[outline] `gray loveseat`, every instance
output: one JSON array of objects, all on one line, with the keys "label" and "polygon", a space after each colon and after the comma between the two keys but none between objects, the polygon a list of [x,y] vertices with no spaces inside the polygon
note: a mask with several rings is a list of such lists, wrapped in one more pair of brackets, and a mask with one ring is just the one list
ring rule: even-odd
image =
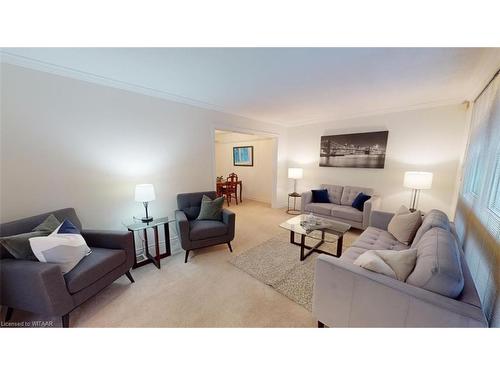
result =
[{"label": "gray loveseat", "polygon": [[[363,229],[367,228],[372,208],[376,208],[376,199],[373,195],[373,189],[360,187],[321,184],[320,188],[328,190],[329,199],[331,203],[312,203],[312,191],[302,193],[301,208],[301,213],[312,213],[315,215],[343,222],[350,224],[353,228]],[[364,203],[363,211],[359,211],[351,206],[354,200],[360,192],[373,197]]]},{"label": "gray loveseat", "polygon": [[222,209],[222,221],[208,220],[196,220],[200,212],[202,197],[205,195],[214,200],[217,196],[215,191],[208,191],[206,192],[182,193],[177,195],[177,199],[178,209],[175,213],[178,234],[180,238],[181,247],[185,250],[185,263],[187,263],[190,251],[201,248],[226,243],[232,253],[230,241],[234,240],[235,230],[235,214],[227,209]]},{"label": "gray loveseat", "polygon": [[93,252],[84,258],[69,272],[63,275],[59,265],[51,263],[44,263],[36,261],[15,259],[2,247],[0,251],[0,305],[8,307],[6,320],[9,320],[13,309],[19,309],[43,315],[61,316],[63,327],[69,327],[69,313],[74,309],[123,275],[127,276],[132,283],[134,281],[129,271],[133,265],[135,258],[132,234],[130,232],[110,231],[83,230],[74,208],[67,208],[6,223],[0,225],[0,237],[29,232],[47,218],[49,214],[54,214],[60,222],[67,219],[80,229],[81,233],[88,245]]},{"label": "gray loveseat", "polygon": [[462,250],[459,246],[453,226],[443,212],[433,209],[425,217],[410,246],[417,249],[417,262],[415,268],[405,282],[370,271],[353,264],[354,260],[365,251],[383,249],[401,250],[411,247],[398,242],[387,230],[388,224],[394,214],[378,211],[372,211],[370,225],[345,253],[339,258],[322,255],[317,258],[313,299],[313,315],[317,318],[319,326],[325,325],[333,327],[487,327],[488,323],[482,310],[482,306]]}]

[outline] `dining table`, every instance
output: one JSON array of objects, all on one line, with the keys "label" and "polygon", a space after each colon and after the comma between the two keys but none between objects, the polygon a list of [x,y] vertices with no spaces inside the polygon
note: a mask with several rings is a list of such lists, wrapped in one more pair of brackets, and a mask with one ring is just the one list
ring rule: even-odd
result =
[{"label": "dining table", "polygon": [[[222,188],[226,186],[231,182],[227,181],[217,181],[216,184],[216,191],[218,196],[221,196],[222,194]],[[242,180],[237,180],[239,181],[232,182],[239,186],[239,199],[241,203],[242,201]]]}]

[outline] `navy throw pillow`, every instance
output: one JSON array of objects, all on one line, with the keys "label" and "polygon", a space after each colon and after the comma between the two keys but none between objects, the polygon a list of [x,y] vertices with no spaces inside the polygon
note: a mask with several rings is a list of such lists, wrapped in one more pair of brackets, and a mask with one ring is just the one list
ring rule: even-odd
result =
[{"label": "navy throw pillow", "polygon": [[80,234],[80,230],[72,223],[67,219],[65,219],[61,226],[59,228],[57,232],[59,234]]},{"label": "navy throw pillow", "polygon": [[330,202],[327,189],[324,189],[320,190],[311,190],[312,192],[312,202],[315,203],[330,203]]},{"label": "navy throw pillow", "polygon": [[357,210],[362,211],[364,210],[364,203],[372,197],[361,192],[357,196],[354,200],[352,204],[352,207],[356,208]]}]

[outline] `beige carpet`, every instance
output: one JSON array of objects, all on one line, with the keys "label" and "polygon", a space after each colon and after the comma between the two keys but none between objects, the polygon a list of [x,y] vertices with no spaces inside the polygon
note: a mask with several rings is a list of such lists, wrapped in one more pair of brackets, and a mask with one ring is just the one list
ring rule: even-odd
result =
[{"label": "beige carpet", "polygon": [[[232,257],[229,262],[258,280],[270,286],[293,301],[310,311],[312,310],[312,297],[314,281],[314,271],[315,261],[318,255],[315,252],[303,261],[299,261],[300,247],[289,242],[288,234],[272,238],[254,247],[239,255]],[[344,237],[344,249],[347,249],[356,237],[348,233]],[[321,250],[336,253],[336,244],[326,243],[322,245]],[[318,240],[307,240],[307,244],[311,245]]]}]

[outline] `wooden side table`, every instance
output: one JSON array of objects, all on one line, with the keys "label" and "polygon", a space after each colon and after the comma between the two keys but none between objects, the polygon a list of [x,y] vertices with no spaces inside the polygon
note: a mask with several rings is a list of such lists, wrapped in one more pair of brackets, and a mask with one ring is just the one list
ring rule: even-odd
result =
[{"label": "wooden side table", "polygon": [[[135,244],[135,232],[143,230],[144,239],[144,252],[146,259],[138,261],[136,252],[135,262],[133,268],[137,268],[147,264],[152,263],[159,269],[161,268],[161,259],[171,255],[170,237],[169,228],[169,221],[168,217],[162,217],[146,223],[144,222],[139,222],[128,225],[127,229],[133,233],[134,237],[134,252],[136,251]],[[155,250],[155,254],[154,256],[149,253],[147,229],[152,228],[154,232]],[[161,254],[160,251],[158,227],[162,225],[164,226],[165,242],[165,253]]]}]

